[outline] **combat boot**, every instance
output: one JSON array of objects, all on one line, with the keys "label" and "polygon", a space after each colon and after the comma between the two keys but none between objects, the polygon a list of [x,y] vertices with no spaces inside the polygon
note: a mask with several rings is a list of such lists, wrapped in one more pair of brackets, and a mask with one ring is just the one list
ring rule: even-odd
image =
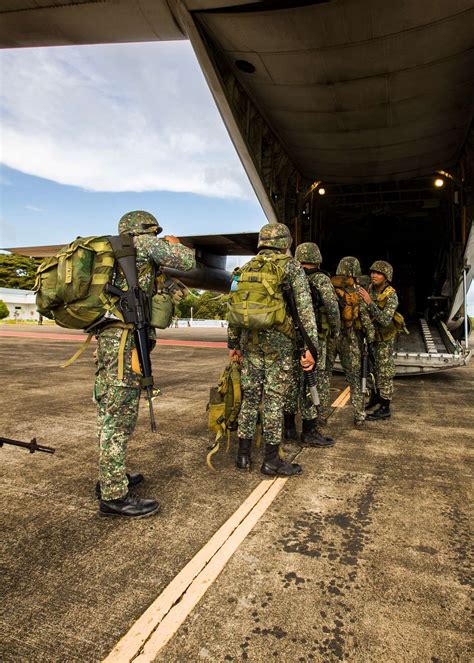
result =
[{"label": "combat boot", "polygon": [[105,517],[114,516],[122,516],[130,518],[141,518],[153,515],[159,511],[160,507],[159,503],[152,499],[142,499],[129,492],[125,496],[118,499],[108,500],[100,500],[99,507],[99,516]]},{"label": "combat boot", "polygon": [[290,413],[284,412],[284,438],[286,441],[297,440],[297,433],[295,421],[295,413]]},{"label": "combat boot", "polygon": [[372,421],[390,418],[391,414],[390,409],[390,400],[382,398],[380,398],[380,407],[372,413],[368,414],[366,418],[368,421]]},{"label": "combat boot", "polygon": [[371,391],[370,399],[365,407],[365,411],[373,408],[380,403],[380,396],[379,392],[374,390],[375,391]]},{"label": "combat boot", "polygon": [[[134,487],[144,481],[144,476],[140,473],[131,474],[127,473],[126,475],[128,480],[128,488]],[[101,498],[101,491],[100,484],[99,480],[96,484],[95,489],[96,498],[99,499]]]},{"label": "combat boot", "polygon": [[334,438],[322,435],[317,429],[316,424],[316,419],[308,420],[303,419],[302,426],[302,432],[300,438],[300,445],[308,447],[332,447],[335,443]]},{"label": "combat boot", "polygon": [[261,473],[268,476],[275,476],[288,477],[301,474],[302,470],[301,465],[294,463],[290,463],[280,457],[279,452],[279,445],[266,444],[265,446],[264,459],[261,468]]},{"label": "combat boot", "polygon": [[241,470],[251,470],[251,449],[252,439],[248,439],[239,437],[239,445],[235,463],[237,468]]}]

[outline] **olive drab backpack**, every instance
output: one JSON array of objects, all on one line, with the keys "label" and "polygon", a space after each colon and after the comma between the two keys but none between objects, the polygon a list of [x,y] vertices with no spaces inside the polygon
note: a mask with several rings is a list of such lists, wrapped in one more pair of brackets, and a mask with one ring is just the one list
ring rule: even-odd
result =
[{"label": "olive drab backpack", "polygon": [[[108,236],[93,236],[84,238],[80,237],[60,250],[56,255],[45,260],[38,268],[35,286],[37,309],[42,315],[55,321],[59,326],[76,329],[89,329],[99,322],[108,313],[121,320],[122,316],[118,308],[118,297],[107,292],[107,284],[112,283],[116,271],[120,264],[120,256],[115,254]],[[150,294],[149,326],[161,329],[167,328],[172,320],[175,305],[187,292],[186,287],[175,278],[163,276],[152,264],[146,264],[139,270],[153,272],[154,277],[151,281],[152,292]]]},{"label": "olive drab backpack", "polygon": [[107,236],[80,237],[61,249],[55,256],[48,258],[39,266],[35,285],[37,310],[40,314],[55,321],[59,326],[77,329],[86,329],[98,321],[110,310],[114,310],[117,299],[106,294],[105,287],[112,279],[116,262],[114,252]]},{"label": "olive drab backpack", "polygon": [[242,398],[241,387],[241,368],[240,363],[232,361],[225,368],[220,378],[217,387],[210,388],[210,398],[207,406],[208,416],[208,429],[215,434],[215,440],[209,450],[206,460],[207,464],[211,469],[215,469],[212,464],[212,458],[219,449],[222,440],[226,438],[228,451],[230,444],[230,433],[237,429],[238,417],[240,410]]},{"label": "olive drab backpack", "polygon": [[360,299],[357,290],[356,284],[353,277],[344,275],[336,275],[330,278],[335,290],[339,305],[341,316],[341,323],[346,329],[354,326],[359,329],[361,325],[359,315],[359,305]]},{"label": "olive drab backpack", "polygon": [[243,328],[253,330],[269,329],[274,327],[285,333],[290,333],[291,328],[282,289],[282,285],[285,279],[285,263],[291,258],[284,254],[271,252],[271,253],[262,252],[253,257],[241,270],[235,273],[231,290],[228,301],[228,320],[230,324]]}]

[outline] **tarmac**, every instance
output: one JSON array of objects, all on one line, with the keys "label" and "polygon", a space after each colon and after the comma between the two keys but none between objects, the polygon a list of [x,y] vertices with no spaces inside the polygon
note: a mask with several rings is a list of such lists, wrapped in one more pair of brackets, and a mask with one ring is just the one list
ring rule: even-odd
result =
[{"label": "tarmac", "polygon": [[[474,370],[473,366],[440,373],[397,380],[392,420],[353,429],[350,405],[335,409],[327,430],[338,442],[331,450],[286,448],[303,466],[303,475],[289,480],[240,544],[187,618],[153,659],[163,663],[207,661],[360,662],[409,662],[444,663],[471,660],[471,611],[472,555],[470,532]],[[159,344],[153,354],[154,375],[163,392],[154,403],[159,433],[150,433],[145,402],[141,406],[139,424],[129,450],[130,471],[143,471],[147,480],[136,492],[158,498],[163,508],[158,516],[136,521],[98,518],[94,487],[96,480],[95,408],[91,398],[94,373],[92,346],[68,369],[58,368],[80,345],[60,334],[82,337],[50,326],[0,325],[0,375],[2,382],[1,436],[55,446],[54,456],[6,446],[1,449],[4,492],[2,502],[2,611],[0,660],[7,662],[101,662],[159,595],[262,482],[257,451],[252,473],[239,473],[233,465],[235,441],[229,454],[223,448],[215,457],[216,472],[204,463],[209,443],[206,408],[210,386],[214,386],[226,362],[225,329],[168,329],[159,338],[172,344]],[[334,400],[346,386],[341,376],[333,377]]]}]

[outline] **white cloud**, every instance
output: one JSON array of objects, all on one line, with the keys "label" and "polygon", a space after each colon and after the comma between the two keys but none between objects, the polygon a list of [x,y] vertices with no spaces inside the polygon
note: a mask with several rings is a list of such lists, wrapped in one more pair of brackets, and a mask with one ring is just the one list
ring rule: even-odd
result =
[{"label": "white cloud", "polygon": [[1,158],[5,165],[28,174],[95,191],[151,191],[162,190],[194,193],[222,197],[251,197],[251,188],[206,85],[190,45],[186,42],[11,50],[0,52],[3,88]]},{"label": "white cloud", "polygon": [[27,205],[26,204],[25,209],[36,212],[41,212],[46,211],[41,208],[37,207],[33,205]]}]

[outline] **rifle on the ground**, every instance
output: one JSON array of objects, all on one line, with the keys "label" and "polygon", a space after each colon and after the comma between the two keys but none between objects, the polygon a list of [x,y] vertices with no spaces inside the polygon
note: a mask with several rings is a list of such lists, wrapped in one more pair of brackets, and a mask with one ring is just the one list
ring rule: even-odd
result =
[{"label": "rifle on the ground", "polygon": [[16,446],[29,449],[30,453],[37,451],[53,454],[55,453],[55,448],[50,447],[37,444],[36,438],[33,438],[29,443],[27,442],[19,441],[2,437],[0,437],[0,448],[5,444]]},{"label": "rifle on the ground", "polygon": [[142,388],[146,390],[149,408],[151,431],[156,433],[156,425],[154,417],[152,400],[154,383],[150,355],[149,324],[151,305],[151,296],[146,293],[139,287],[136,263],[136,252],[131,235],[122,235],[118,237],[111,236],[109,239],[118,263],[124,274],[128,285],[128,290],[124,291],[108,283],[105,289],[109,293],[119,298],[118,307],[122,314],[125,323],[130,323],[134,325],[134,336],[142,375],[141,384]]},{"label": "rifle on the ground", "polygon": [[[294,328],[295,333],[297,350],[300,356],[304,356],[308,349],[311,353],[316,363],[317,357],[317,351],[311,339],[304,328],[299,317],[293,292],[290,284],[286,280],[282,285],[283,294],[288,305]],[[305,378],[307,382],[313,403],[317,407],[320,403],[320,401],[316,385],[314,368],[310,371],[304,371]]]}]

